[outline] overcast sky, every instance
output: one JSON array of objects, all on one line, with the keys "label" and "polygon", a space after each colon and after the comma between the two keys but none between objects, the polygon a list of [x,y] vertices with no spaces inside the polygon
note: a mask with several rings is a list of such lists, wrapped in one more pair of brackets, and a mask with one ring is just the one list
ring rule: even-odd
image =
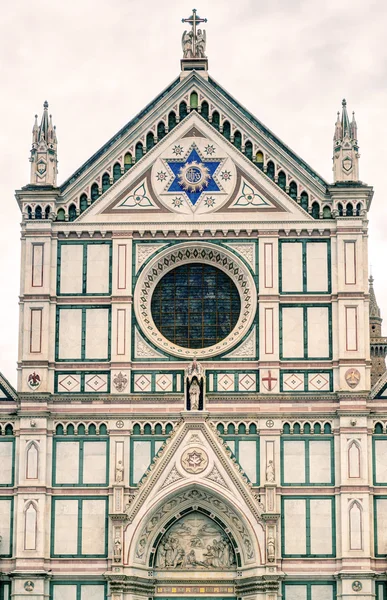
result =
[{"label": "overcast sky", "polygon": [[[20,245],[19,237],[20,215],[13,192],[29,182],[29,154],[34,113],[41,115],[43,102],[47,99],[57,128],[59,161],[59,183],[63,181],[178,75],[181,53],[182,18],[191,15],[194,0],[65,0],[17,0],[3,4],[0,25],[1,120],[0,187],[0,282],[0,371],[15,385],[16,379]],[[387,109],[387,2],[383,0],[272,0],[268,2],[253,0],[200,0],[196,7],[200,16],[207,17],[207,51],[210,74],[224,87],[326,179],[332,181],[332,141],[336,113],[345,96],[350,113],[355,109],[361,155],[360,179],[376,188],[370,216],[370,262],[375,280],[377,298],[387,322],[386,234],[387,210],[385,166]]]}]

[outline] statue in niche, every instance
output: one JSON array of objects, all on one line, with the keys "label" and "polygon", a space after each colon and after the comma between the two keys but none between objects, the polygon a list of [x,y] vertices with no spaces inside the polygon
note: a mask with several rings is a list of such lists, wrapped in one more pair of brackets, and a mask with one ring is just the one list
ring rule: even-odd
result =
[{"label": "statue in niche", "polygon": [[123,477],[124,471],[123,462],[120,460],[119,460],[116,467],[116,474],[115,478],[117,483],[121,483],[123,481]]},{"label": "statue in niche", "polygon": [[275,541],[272,530],[270,530],[268,539],[267,544],[267,552],[268,562],[274,562],[275,560]]},{"label": "statue in niche", "polygon": [[204,385],[205,381],[204,370],[202,366],[194,359],[192,363],[186,368],[186,410],[203,410],[204,406],[204,393],[205,387]]},{"label": "statue in niche", "polygon": [[190,386],[189,391],[190,405],[190,409],[193,410],[198,410],[199,408],[200,387],[199,386],[196,380],[197,379],[194,379]]},{"label": "statue in niche", "polygon": [[116,538],[114,541],[114,562],[121,562],[122,552],[122,546],[121,542],[119,538]]},{"label": "statue in niche", "polygon": [[218,569],[223,570],[234,568],[236,564],[234,550],[230,541],[221,528],[209,518],[199,513],[192,513],[177,522],[166,532],[158,545],[155,562],[156,569],[172,569],[199,570]]},{"label": "statue in niche", "polygon": [[275,473],[273,460],[269,460],[268,463],[266,470],[266,481],[270,483],[276,482],[275,481]]}]

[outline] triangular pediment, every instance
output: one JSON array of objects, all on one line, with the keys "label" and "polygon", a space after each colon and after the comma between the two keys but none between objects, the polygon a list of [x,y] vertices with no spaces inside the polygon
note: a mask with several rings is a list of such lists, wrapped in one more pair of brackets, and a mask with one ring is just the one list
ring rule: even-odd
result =
[{"label": "triangular pediment", "polygon": [[[137,492],[127,511],[129,523],[127,534],[130,540],[132,529],[139,537],[129,552],[134,563],[144,564],[147,560],[146,544],[142,540],[141,536],[145,536],[150,545],[154,544],[151,538],[156,536],[158,528],[163,528],[163,523],[173,512],[176,521],[185,506],[191,510],[206,510],[210,504],[212,513],[224,523],[229,522],[231,531],[235,531],[235,524],[238,523],[235,534],[238,538],[244,563],[252,562],[263,550],[262,506],[257,495],[243,470],[236,462],[229,448],[221,439],[214,426],[205,421],[198,413],[188,413],[169,439],[159,451],[155,460],[141,481]],[[250,525],[244,524],[245,518]]]},{"label": "triangular pediment", "polygon": [[164,224],[197,221],[207,222],[223,220],[258,221],[315,221],[312,217],[293,200],[251,161],[239,151],[197,113],[192,112],[123,176],[77,219],[78,223],[114,222],[151,223],[161,218]]},{"label": "triangular pediment", "polygon": [[379,379],[374,385],[371,390],[370,395],[371,399],[386,399],[387,397],[387,370]]},{"label": "triangular pediment", "polygon": [[13,401],[17,401],[18,398],[16,390],[15,390],[4,376],[0,373],[0,402],[9,400]]}]

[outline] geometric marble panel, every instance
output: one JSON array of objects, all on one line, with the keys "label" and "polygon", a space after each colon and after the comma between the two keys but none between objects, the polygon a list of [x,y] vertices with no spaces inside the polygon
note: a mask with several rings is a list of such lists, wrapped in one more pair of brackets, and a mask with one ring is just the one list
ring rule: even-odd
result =
[{"label": "geometric marble panel", "polygon": [[80,374],[60,374],[58,377],[57,388],[59,393],[62,392],[66,393],[73,392],[73,393],[80,392],[81,378]]},{"label": "geometric marble panel", "polygon": [[108,392],[108,378],[107,374],[96,374],[92,375],[85,375],[85,392],[89,393],[104,392]]},{"label": "geometric marble panel", "polygon": [[295,391],[299,392],[301,391],[305,391],[304,380],[304,373],[288,373],[284,374],[283,381],[283,391]]}]

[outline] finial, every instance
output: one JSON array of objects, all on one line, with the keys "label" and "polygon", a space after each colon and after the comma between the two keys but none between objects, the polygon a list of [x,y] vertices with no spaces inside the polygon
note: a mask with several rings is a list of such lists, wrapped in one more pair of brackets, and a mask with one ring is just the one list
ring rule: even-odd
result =
[{"label": "finial", "polygon": [[47,110],[49,105],[47,100],[46,100],[43,105],[44,109]]},{"label": "finial", "polygon": [[347,99],[343,99],[342,102],[342,106],[345,107],[346,107],[346,103],[347,105],[346,100]]}]

